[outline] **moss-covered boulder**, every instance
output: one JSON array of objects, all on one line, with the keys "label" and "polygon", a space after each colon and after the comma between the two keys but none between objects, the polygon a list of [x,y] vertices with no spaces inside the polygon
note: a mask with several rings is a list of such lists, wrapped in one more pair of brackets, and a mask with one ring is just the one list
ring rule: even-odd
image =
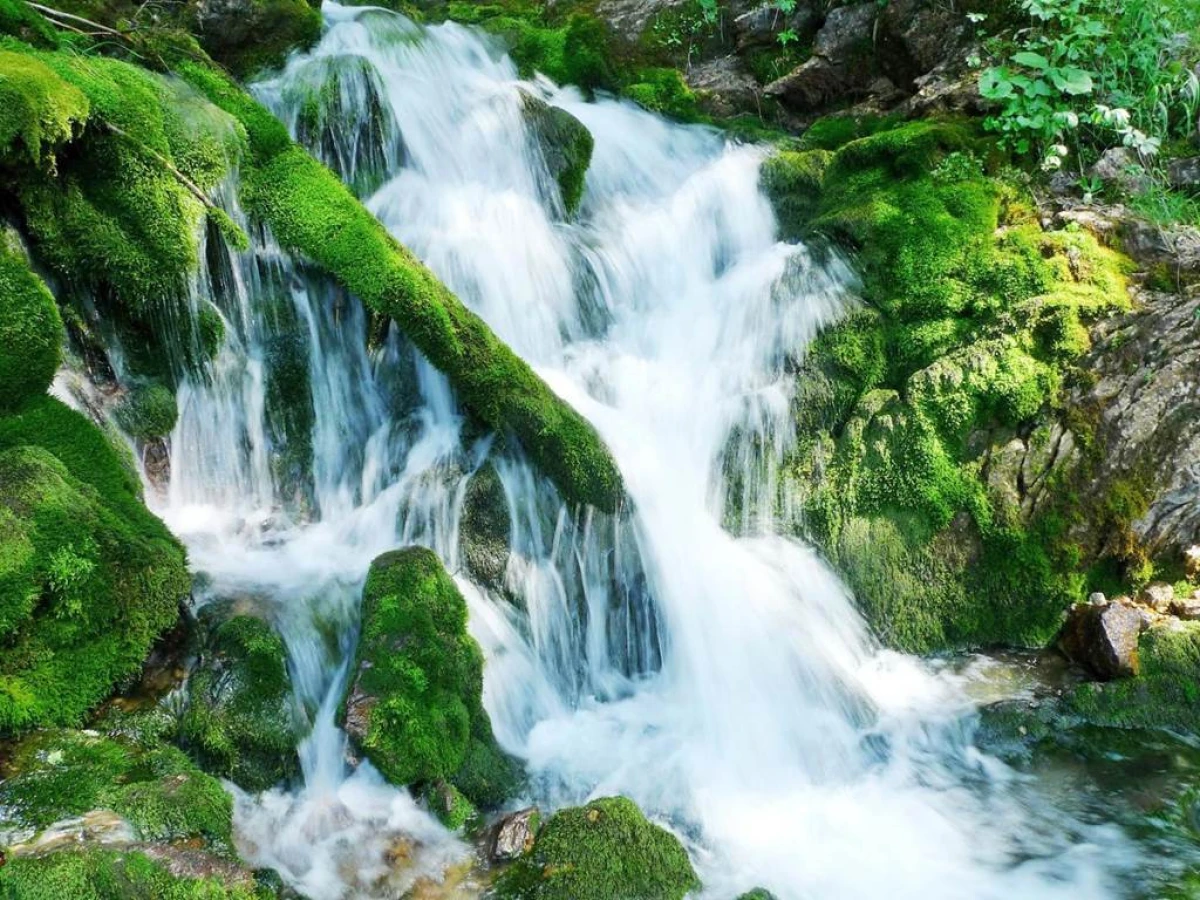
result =
[{"label": "moss-covered boulder", "polygon": [[0,829],[12,835],[24,832],[30,839],[49,825],[99,809],[110,810],[130,825],[130,841],[155,842],[192,841],[215,852],[232,853],[232,799],[216,778],[202,772],[180,749],[151,740],[144,742],[125,736],[111,736],[94,731],[51,730],[35,732],[18,743],[4,761],[0,783]]},{"label": "moss-covered boulder", "polygon": [[562,205],[567,215],[574,215],[582,198],[586,173],[594,147],[594,139],[586,127],[571,114],[531,95],[524,95],[523,107],[528,127],[536,149],[544,162],[548,173],[557,184]]},{"label": "moss-covered boulder", "polygon": [[373,562],[364,588],[360,645],[356,653],[354,673],[343,706],[345,728],[362,752],[394,784],[450,782],[475,804],[486,807],[500,804],[516,787],[520,779],[515,763],[496,746],[488,717],[482,706],[482,653],[467,631],[467,607],[463,597],[433,551],[418,546],[383,554]]},{"label": "moss-covered boulder", "polygon": [[649,822],[633,802],[620,796],[596,800],[582,807],[563,810],[550,817],[539,830],[532,851],[505,871],[496,883],[497,895],[508,900],[610,900],[617,897],[633,900],[680,900],[701,884],[682,845],[672,834]]},{"label": "moss-covered boulder", "polygon": [[1077,453],[1064,429],[1064,384],[1089,346],[1087,325],[1128,305],[1124,260],[1079,231],[1043,232],[1020,189],[989,173],[989,148],[966,123],[952,121],[892,122],[848,120],[835,128],[819,126],[807,149],[779,154],[764,165],[763,181],[785,236],[834,245],[849,255],[859,274],[863,306],[817,338],[802,365],[797,385],[798,440],[788,479],[805,536],[817,542],[846,576],[870,621],[888,644],[912,651],[992,644],[1045,644],[1057,629],[1061,614],[1082,592],[1081,554],[1071,541],[1060,481]]},{"label": "moss-covered boulder", "polygon": [[20,246],[11,232],[0,227],[0,414],[14,410],[28,399],[45,393],[59,365],[64,334],[62,321],[54,299],[44,284],[31,270]]},{"label": "moss-covered boulder", "polygon": [[307,49],[319,39],[322,26],[319,5],[302,0],[198,0],[192,7],[196,32],[206,52],[240,78],[252,76],[261,70],[280,66],[290,51]]},{"label": "moss-covered boulder", "polygon": [[113,412],[118,424],[129,436],[145,441],[166,437],[173,429],[179,416],[174,393],[164,385],[156,383],[146,383],[133,386]]},{"label": "moss-covered boulder", "polygon": [[42,855],[23,855],[12,858],[0,869],[0,895],[9,900],[144,900],[150,898],[176,900],[271,900],[279,895],[273,890],[258,883],[251,874],[235,866],[181,851],[157,852],[147,848],[116,849],[90,847],[85,849],[66,849]]},{"label": "moss-covered boulder", "polygon": [[459,533],[460,551],[463,564],[471,579],[493,591],[502,592],[510,552],[511,526],[507,496],[495,466],[488,462],[471,476],[465,491]]},{"label": "moss-covered boulder", "polygon": [[102,432],[84,418],[52,398],[44,397],[26,404],[18,414],[0,418],[0,577],[0,734],[12,734],[39,725],[74,725],[122,679],[138,670],[154,639],[177,619],[179,602],[191,588],[183,550],[163,525],[141,505],[136,478]]},{"label": "moss-covered boulder", "polygon": [[218,604],[201,612],[199,626],[203,639],[200,657],[187,683],[187,705],[178,727],[180,744],[208,771],[227,777],[246,790],[260,791],[296,777],[300,770],[296,747],[305,730],[303,715],[297,707],[288,673],[286,646],[269,623],[253,615],[233,614],[229,604]]}]

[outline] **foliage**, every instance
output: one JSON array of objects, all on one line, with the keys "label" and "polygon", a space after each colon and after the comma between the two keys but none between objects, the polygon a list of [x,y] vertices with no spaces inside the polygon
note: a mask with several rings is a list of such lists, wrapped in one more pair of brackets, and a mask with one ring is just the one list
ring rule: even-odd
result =
[{"label": "foliage", "polygon": [[162,384],[150,383],[134,386],[115,410],[116,421],[124,431],[132,437],[143,440],[150,440],[165,437],[170,434],[176,423],[178,413],[174,393]]},{"label": "foliage", "polygon": [[582,807],[562,810],[547,820],[538,833],[533,849],[501,875],[496,885],[498,895],[507,900],[609,900],[616,897],[635,897],[641,900],[680,900],[700,884],[682,845],[673,835],[648,821],[634,803],[622,796],[595,800]]},{"label": "foliage", "polygon": [[43,394],[49,386],[58,367],[64,335],[62,321],[57,307],[47,288],[31,270],[19,247],[3,246],[9,236],[0,231],[0,321],[0,414],[16,409],[28,399]]}]

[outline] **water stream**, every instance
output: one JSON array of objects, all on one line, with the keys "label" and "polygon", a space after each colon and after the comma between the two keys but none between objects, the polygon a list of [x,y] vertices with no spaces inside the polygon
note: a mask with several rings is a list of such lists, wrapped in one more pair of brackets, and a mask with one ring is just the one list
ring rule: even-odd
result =
[{"label": "water stream", "polygon": [[[519,80],[514,64],[475,31],[452,25],[423,29],[392,13],[325,5],[327,32],[317,47],[255,90],[305,144],[344,177],[382,221],[599,429],[619,463],[636,513],[625,519],[568,511],[514,448],[501,446],[469,424],[446,381],[392,329],[370,322],[357,302],[285,255],[260,231],[247,254],[212,245],[192,301],[220,308],[229,338],[210,370],[180,386],[180,420],[171,438],[171,480],[155,506],[188,546],[204,599],[238,597],[266,606],[285,636],[298,698],[313,725],[301,748],[305,787],[236,798],[241,851],[315,899],[398,896],[423,877],[451,883],[443,896],[471,896],[470,850],[364,764],[351,772],[334,718],[355,637],[357,600],[372,557],[409,542],[431,546],[456,576],[470,605],[470,628],[486,653],[484,701],[500,743],[526,763],[532,800],[548,808],[621,792],[685,839],[711,898],[725,900],[759,884],[786,900],[993,900],[1125,897],[1134,853],[1116,828],[1072,820],[1039,799],[1037,787],[972,747],[968,699],[954,680],[875,646],[838,579],[778,521],[778,465],[794,436],[791,374],[811,337],[856,302],[849,267],[776,240],[773,215],[757,184],[762,153],[703,128],[674,125],[622,101],[585,102],[573,89]],[[512,551],[501,586],[471,583],[460,557],[460,523],[468,480],[489,460],[499,475],[509,507]],[[568,221],[528,118],[529,96],[568,110],[592,131],[596,147],[579,216]]]}]

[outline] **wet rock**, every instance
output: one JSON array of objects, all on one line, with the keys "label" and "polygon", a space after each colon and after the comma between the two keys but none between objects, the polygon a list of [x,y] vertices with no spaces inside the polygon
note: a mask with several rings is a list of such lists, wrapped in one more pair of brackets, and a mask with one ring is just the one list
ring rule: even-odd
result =
[{"label": "wet rock", "polygon": [[1139,669],[1138,640],[1143,627],[1142,615],[1130,604],[1115,601],[1104,605],[1079,604],[1070,611],[1058,641],[1060,647],[1069,659],[1085,668],[1098,677],[1105,680],[1136,675]]},{"label": "wet rock", "polygon": [[748,112],[757,113],[759,109],[760,88],[758,82],[744,69],[740,57],[732,54],[692,66],[686,75],[687,84],[696,92],[698,101],[702,109],[709,114],[720,117],[729,117]]},{"label": "wet rock", "polygon": [[539,810],[535,807],[529,807],[505,816],[499,820],[493,828],[488,841],[488,856],[492,861],[501,862],[514,860],[524,855],[532,849],[540,819]]},{"label": "wet rock", "polygon": [[463,563],[472,580],[497,593],[503,593],[506,571],[510,554],[511,527],[508,500],[496,469],[491,463],[487,463],[472,476],[466,488],[460,526],[459,545]]},{"label": "wet rock", "polygon": [[550,105],[538,98],[526,93],[523,99],[523,110],[535,143],[543,158],[549,175],[555,182],[563,208],[568,216],[575,214],[582,197],[586,173],[594,147],[594,139],[586,127],[576,118],[564,110]]},{"label": "wet rock", "polygon": [[304,0],[198,0],[193,9],[195,25],[201,44],[210,55],[240,76],[249,76],[262,69],[278,66],[291,49],[310,47],[320,36],[321,18],[317,9]]},{"label": "wet rock", "polygon": [[1167,166],[1167,173],[1168,181],[1173,188],[1186,190],[1200,188],[1200,157],[1191,157],[1191,158],[1171,160]]}]

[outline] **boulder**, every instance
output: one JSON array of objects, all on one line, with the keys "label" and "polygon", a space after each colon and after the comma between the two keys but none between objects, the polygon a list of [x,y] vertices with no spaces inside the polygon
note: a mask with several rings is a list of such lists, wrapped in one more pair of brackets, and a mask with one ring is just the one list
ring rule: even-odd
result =
[{"label": "boulder", "polygon": [[549,819],[538,832],[532,850],[504,871],[496,883],[497,895],[504,900],[612,900],[617,897],[644,900],[681,900],[700,885],[683,845],[671,833],[649,822],[633,802],[620,796],[594,800],[586,806],[561,810]]},{"label": "boulder", "polygon": [[199,614],[202,646],[197,665],[187,683],[187,704],[178,729],[181,745],[208,770],[228,778],[246,790],[260,791],[297,777],[300,770],[297,746],[308,725],[296,703],[287,666],[287,648],[270,623],[251,605],[228,602],[212,604]]},{"label": "boulder", "polygon": [[835,100],[864,94],[875,77],[871,49],[872,35],[879,7],[874,2],[836,8],[830,12],[816,37],[813,55],[790,73],[766,86],[765,94],[779,99],[793,111],[802,112],[816,110]]},{"label": "boulder", "polygon": [[488,857],[494,862],[506,862],[514,860],[528,853],[533,847],[540,820],[539,810],[535,807],[529,807],[502,817],[493,827],[488,840]]},{"label": "boulder", "polygon": [[657,14],[665,10],[685,5],[686,0],[601,0],[596,7],[596,15],[608,23],[618,35],[628,41],[636,41]]},{"label": "boulder", "polygon": [[467,609],[465,600],[435,554],[424,547],[411,547],[383,554],[372,563],[364,588],[360,642],[343,705],[342,722],[355,746],[392,784],[403,785],[449,782],[477,807],[495,807],[514,791],[520,779],[516,764],[497,747],[482,702],[482,653],[467,631]]},{"label": "boulder", "polygon": [[1193,545],[1184,550],[1184,564],[1186,577],[1190,580],[1195,581],[1200,579],[1200,545]]},{"label": "boulder", "polygon": [[1167,607],[1167,612],[1172,616],[1185,621],[1195,621],[1200,620],[1200,593],[1189,597],[1173,599]]},{"label": "boulder", "polygon": [[1167,613],[1175,598],[1174,590],[1171,585],[1160,582],[1154,582],[1147,585],[1139,592],[1138,601],[1142,604],[1160,613]]},{"label": "boulder", "polygon": [[504,593],[505,575],[510,554],[511,524],[507,497],[494,465],[487,463],[475,472],[468,483],[465,492],[459,530],[459,550],[464,568],[472,580],[496,593]]},{"label": "boulder", "polygon": [[1103,605],[1080,604],[1074,607],[1069,613],[1058,640],[1059,646],[1069,659],[1088,670],[1097,677],[1105,680],[1135,675],[1139,672],[1138,643],[1144,620],[1132,604],[1114,601]]},{"label": "boulder", "polygon": [[594,147],[594,139],[586,127],[571,114],[527,93],[523,99],[523,108],[535,148],[544,161],[547,172],[555,184],[562,207],[568,216],[573,215],[578,208],[583,194],[586,173]]},{"label": "boulder", "polygon": [[692,66],[686,74],[686,82],[695,92],[701,109],[711,115],[719,117],[730,117],[743,113],[758,113],[759,107],[760,85],[744,68],[740,56],[728,55]]},{"label": "boulder", "polygon": [[1200,189],[1200,156],[1181,159],[1171,160],[1167,165],[1167,173],[1168,181],[1173,188],[1184,190],[1193,190]]},{"label": "boulder", "polygon": [[1107,150],[1089,170],[1091,176],[1105,182],[1114,184],[1127,193],[1140,193],[1146,190],[1150,185],[1149,175],[1133,150],[1125,147],[1114,147]]},{"label": "boulder", "polygon": [[768,3],[757,5],[735,17],[733,24],[739,53],[759,48],[773,48],[778,46],[778,34],[788,30],[799,36],[810,35],[820,23],[820,12],[816,3],[801,1],[790,15],[784,14],[778,7]]},{"label": "boulder", "polygon": [[317,6],[302,0],[198,0],[193,8],[195,28],[202,45],[210,55],[240,77],[247,77],[262,69],[279,66],[291,49],[306,49],[318,40],[321,29],[321,17]]}]

